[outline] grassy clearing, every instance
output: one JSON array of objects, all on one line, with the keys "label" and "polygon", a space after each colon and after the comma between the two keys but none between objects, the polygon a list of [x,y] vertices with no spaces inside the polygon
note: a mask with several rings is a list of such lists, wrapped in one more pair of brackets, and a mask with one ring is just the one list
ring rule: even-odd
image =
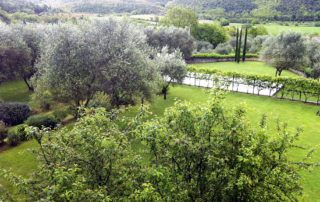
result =
[{"label": "grassy clearing", "polygon": [[0,84],[0,99],[7,102],[24,102],[26,103],[30,101],[30,97],[32,92],[29,91],[27,86],[26,85],[23,80],[20,81],[8,82]]},{"label": "grassy clearing", "polygon": [[[311,24],[298,24],[298,26],[294,26],[296,25],[292,23],[288,23],[288,26],[275,23],[272,23],[268,24],[263,24],[263,26],[265,26],[269,34],[277,35],[281,33],[283,31],[293,31],[305,33],[305,34],[318,35],[320,34],[320,27],[315,27]],[[230,26],[234,26],[239,27],[243,24],[237,23],[231,23]]]},{"label": "grassy clearing", "polygon": [[[250,61],[246,61],[248,62],[241,62],[238,64],[234,62],[226,62],[206,63],[202,63],[189,65],[199,68],[216,69],[223,71],[234,71],[234,72],[250,74],[265,75],[274,76],[276,71],[275,67],[269,66],[267,65],[262,62]],[[289,71],[283,71],[281,76],[295,77],[299,77],[299,76]]]},{"label": "grassy clearing", "polygon": [[[263,114],[267,114],[269,121],[269,127],[273,136],[276,125],[276,120],[279,119],[288,123],[289,131],[294,132],[297,127],[304,127],[304,132],[297,144],[306,148],[310,148],[320,143],[320,118],[315,115],[319,107],[302,103],[276,99],[272,98],[252,95],[235,93],[228,93],[226,97],[226,105],[232,107],[236,106],[242,103],[246,103],[248,110],[248,118],[254,126],[258,125],[260,118]],[[201,104],[206,103],[209,97],[208,90],[203,88],[184,86],[177,85],[177,86],[171,88],[169,92],[168,99],[165,101],[162,96],[157,97],[150,105],[150,111],[156,116],[161,116],[166,108],[172,106],[176,100],[185,100],[195,104]],[[37,147],[35,141],[29,141],[7,151],[0,153],[0,168],[11,169],[18,174],[26,176],[37,166],[37,162],[34,156],[26,151],[27,148]],[[307,201],[311,201],[320,200],[320,196],[318,194],[320,191],[320,169],[315,169],[313,173],[305,172],[301,172],[302,178],[302,184],[305,190],[302,200]],[[290,154],[290,158],[296,161],[302,159],[307,152],[307,150],[292,150]],[[139,108],[140,107],[133,107],[126,112],[126,116],[134,116]],[[315,152],[315,160],[320,161],[320,152]],[[0,179],[0,183],[7,188],[10,188],[6,182]],[[137,144],[132,146],[138,149],[140,144],[136,143]]]}]

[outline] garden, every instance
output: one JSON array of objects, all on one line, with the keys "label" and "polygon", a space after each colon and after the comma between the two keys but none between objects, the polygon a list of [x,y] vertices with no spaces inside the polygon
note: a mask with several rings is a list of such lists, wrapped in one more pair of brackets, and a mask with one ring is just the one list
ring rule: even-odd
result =
[{"label": "garden", "polygon": [[[141,27],[127,20],[108,19],[54,24],[0,24],[0,60],[0,74],[0,200],[91,201],[116,200],[151,201],[200,200],[223,201],[250,201],[317,200],[320,187],[318,136],[320,128],[319,116],[320,90],[319,75],[320,55],[317,51],[320,45],[296,32],[283,32],[276,36],[261,34],[248,25],[237,29],[228,29],[216,24],[200,24],[192,11],[174,7],[159,23],[160,27]],[[189,59],[228,59],[229,62],[186,64]],[[187,20],[171,17],[179,13],[188,16]],[[184,85],[190,77],[195,81]],[[239,91],[240,85],[248,89]],[[305,77],[292,72],[302,72]],[[248,61],[251,57],[260,61]],[[204,80],[208,83],[200,85]]]}]

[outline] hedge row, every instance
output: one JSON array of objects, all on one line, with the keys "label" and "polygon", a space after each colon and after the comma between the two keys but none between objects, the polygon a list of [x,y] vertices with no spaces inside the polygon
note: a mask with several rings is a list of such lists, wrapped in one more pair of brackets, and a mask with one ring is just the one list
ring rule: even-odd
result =
[{"label": "hedge row", "polygon": [[[200,53],[196,54],[193,54],[191,58],[215,58],[219,59],[226,58],[235,58],[235,55],[233,54],[227,55],[223,55],[215,53]],[[260,56],[257,54],[246,54],[246,58],[257,58]]]},{"label": "hedge row", "polygon": [[265,76],[261,75],[247,74],[235,72],[224,72],[217,70],[213,69],[197,68],[191,66],[189,68],[189,72],[198,73],[202,74],[193,74],[201,79],[208,79],[207,77],[211,75],[216,75],[231,78],[227,81],[230,82],[230,79],[241,79],[242,84],[246,84],[247,85],[260,87],[261,89],[266,88],[272,88],[281,89],[281,93],[284,93],[294,91],[306,94],[320,95],[320,82],[310,79],[303,78],[279,77]]}]

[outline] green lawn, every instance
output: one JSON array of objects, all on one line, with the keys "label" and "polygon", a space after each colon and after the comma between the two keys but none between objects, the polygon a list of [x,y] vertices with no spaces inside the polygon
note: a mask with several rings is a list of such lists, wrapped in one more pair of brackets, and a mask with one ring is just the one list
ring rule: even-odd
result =
[{"label": "green lawn", "polygon": [[28,102],[30,99],[31,92],[29,91],[27,86],[26,85],[22,79],[21,81],[9,82],[4,83],[0,84],[0,99],[1,99],[7,102]]},{"label": "green lawn", "polygon": [[[234,72],[250,74],[265,75],[274,76],[276,71],[274,67],[266,65],[266,64],[262,62],[252,61],[249,61],[245,62],[240,62],[239,64],[235,62],[224,62],[206,63],[192,64],[189,66],[200,68],[217,69],[223,71],[234,71]],[[299,77],[299,76],[289,71],[283,71],[281,76],[295,77]]]},{"label": "green lawn", "polygon": [[[311,25],[313,24],[299,24],[299,26],[295,26],[295,24],[291,23],[287,23],[290,25],[288,26],[282,25],[272,22],[274,23],[266,24],[262,25],[265,26],[269,34],[277,35],[281,33],[283,31],[293,31],[300,32],[313,35],[315,34],[319,35],[320,33],[320,27],[315,27]],[[242,25],[243,24],[235,23],[231,23],[230,26],[236,26],[238,27]]]},{"label": "green lawn", "polygon": [[[290,132],[294,132],[297,127],[304,127],[304,133],[296,144],[309,148],[320,143],[320,118],[315,115],[319,107],[317,106],[304,104],[299,102],[295,102],[267,97],[235,93],[228,93],[226,99],[226,105],[233,107],[242,103],[246,103],[248,110],[248,117],[254,126],[257,126],[261,116],[267,113],[269,120],[269,126],[272,132],[275,130],[276,120],[278,118],[288,123]],[[176,100],[186,100],[196,104],[205,103],[209,97],[207,93],[208,89],[178,85],[171,88],[167,100],[163,100],[162,96],[156,97],[156,99],[151,103],[150,108],[154,115],[161,116],[166,108],[172,106]],[[37,146],[34,141],[29,141],[10,150],[0,153],[0,168],[12,169],[17,173],[23,175],[27,175],[35,168],[37,164],[34,156],[25,150],[28,148]],[[313,173],[305,172],[301,172],[302,178],[302,184],[304,188],[304,195],[302,200],[307,201],[313,201],[320,200],[319,191],[320,193],[320,169],[315,169]],[[304,157],[307,152],[306,150],[292,150],[289,157],[293,160],[298,160]],[[134,107],[125,114],[128,115],[134,115],[138,107]],[[315,153],[316,158],[314,160],[320,161],[320,152]],[[0,179],[0,183],[7,187],[6,183]]]}]

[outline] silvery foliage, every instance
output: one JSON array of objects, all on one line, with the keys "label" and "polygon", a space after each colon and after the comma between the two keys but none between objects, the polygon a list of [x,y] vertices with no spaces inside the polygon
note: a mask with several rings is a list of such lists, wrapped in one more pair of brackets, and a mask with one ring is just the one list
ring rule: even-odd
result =
[{"label": "silvery foliage", "polygon": [[184,59],[183,58],[182,54],[179,50],[175,50],[173,53],[169,53],[168,49],[169,48],[165,47],[161,50],[161,52],[157,54],[156,59],[158,67],[160,71],[161,76],[168,79],[168,83],[174,82],[181,83],[186,76],[187,74],[187,67]]},{"label": "silvery foliage", "polygon": [[155,66],[150,58],[150,52],[147,44],[145,35],[138,29],[126,21],[119,22],[111,18],[103,21],[84,22],[78,25],[62,24],[48,26],[47,33],[41,47],[42,56],[37,65],[39,72],[35,78],[37,81],[37,90],[40,97],[45,91],[49,91],[57,101],[70,102],[76,105],[87,103],[97,91],[103,91],[109,94],[112,98],[113,104],[117,105],[121,102],[132,102],[135,96],[148,96],[154,87],[154,82],[157,76],[157,72]]},{"label": "silvery foliage", "polygon": [[230,54],[233,48],[232,47],[229,43],[220,43],[214,50],[214,52],[222,55],[226,55]]},{"label": "silvery foliage", "polygon": [[195,41],[191,35],[189,29],[180,28],[172,27],[160,27],[156,29],[152,27],[147,27],[144,31],[147,37],[147,41],[149,45],[155,48],[159,51],[161,51],[164,47],[168,47],[168,52],[171,53],[178,49],[182,52],[184,58],[190,57],[191,56],[193,51],[196,47],[196,45]]},{"label": "silvery foliage", "polygon": [[202,53],[212,53],[213,51],[213,46],[210,42],[204,41],[197,41],[197,52]]},{"label": "silvery foliage", "polygon": [[277,36],[271,36],[266,39],[262,46],[263,46],[262,55],[262,59],[266,61],[270,65],[276,67],[278,75],[279,77],[284,69],[295,68],[299,66],[303,63],[304,59],[305,50],[306,50],[305,44],[305,40],[301,33],[293,32],[283,32]]},{"label": "silvery foliage", "polygon": [[307,40],[306,43],[306,61],[308,65],[310,68],[314,68],[317,64],[320,64],[320,43],[317,41],[313,39],[311,40]]},{"label": "silvery foliage", "polygon": [[30,67],[31,59],[30,57],[31,51],[24,40],[22,33],[18,31],[11,26],[0,22],[0,82],[1,79],[22,77],[30,71]]},{"label": "silvery foliage", "polygon": [[262,48],[262,45],[267,38],[271,36],[268,35],[260,35],[256,37],[252,40],[251,46],[248,52],[251,53],[255,53],[255,54],[259,52]]}]

